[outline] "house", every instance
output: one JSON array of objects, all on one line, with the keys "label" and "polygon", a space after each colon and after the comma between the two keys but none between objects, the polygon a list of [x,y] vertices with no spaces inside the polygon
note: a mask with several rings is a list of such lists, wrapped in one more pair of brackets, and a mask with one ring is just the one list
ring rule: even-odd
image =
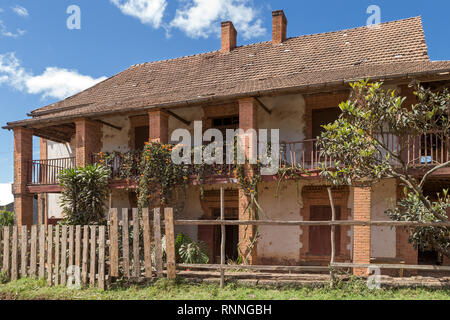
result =
[{"label": "house", "polygon": [[[349,82],[363,78],[383,81],[386,87],[397,89],[410,105],[416,101],[409,83],[415,79],[434,89],[450,85],[450,61],[430,61],[420,17],[384,23],[377,28],[363,27],[333,32],[287,38],[287,18],[283,11],[274,11],[272,41],[242,46],[237,46],[237,33],[232,22],[222,22],[221,50],[191,56],[136,65],[84,91],[64,100],[32,111],[29,119],[8,123],[6,128],[14,131],[14,148],[15,170],[14,178],[15,210],[19,224],[32,224],[32,195],[39,194],[41,220],[59,216],[57,174],[60,169],[92,163],[99,152],[127,152],[141,149],[148,140],[169,143],[173,130],[183,128],[193,131],[193,121],[201,119],[204,129],[251,128],[280,128],[280,140],[285,141],[285,161],[302,163],[311,173],[303,179],[283,182],[278,198],[274,196],[278,185],[277,176],[265,176],[258,186],[258,200],[266,216],[262,219],[293,220],[330,220],[331,210],[324,181],[316,174],[322,161],[313,141],[321,133],[321,125],[331,122],[339,116],[337,105],[349,97]],[[250,263],[296,265],[303,264],[328,263],[330,254],[330,227],[261,226],[257,244],[250,254]],[[338,227],[336,261],[368,263],[371,258],[392,258],[414,265],[429,255],[416,251],[409,242],[405,230],[386,227]],[[232,176],[210,176],[202,198],[199,184],[190,183],[177,217],[192,219],[215,219],[219,213],[219,188],[225,187],[226,219],[246,219],[243,215],[248,202]],[[380,182],[372,188],[338,188],[333,191],[338,219],[384,220],[389,199],[396,200],[403,194],[395,178]],[[209,226],[190,226],[177,229],[209,244],[211,262],[219,255],[220,228]],[[136,195],[128,182],[112,179],[110,206],[120,208],[136,207]],[[448,142],[431,138],[428,146],[418,145],[414,159],[430,158],[437,163],[450,160]],[[236,259],[236,246],[246,242],[243,227],[227,227],[227,258]],[[450,170],[443,169],[436,172],[426,189],[429,194],[450,184]],[[32,159],[32,136],[40,137],[40,159]],[[419,160],[414,163],[419,167],[423,163]],[[420,176],[421,170],[416,170],[414,174]]]}]

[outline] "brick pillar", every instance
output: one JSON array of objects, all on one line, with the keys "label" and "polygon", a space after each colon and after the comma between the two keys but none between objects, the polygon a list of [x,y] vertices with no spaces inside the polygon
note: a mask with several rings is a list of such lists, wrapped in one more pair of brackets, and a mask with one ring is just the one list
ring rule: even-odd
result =
[{"label": "brick pillar", "polygon": [[96,153],[100,152],[101,148],[102,138],[102,126],[100,123],[86,119],[79,119],[75,121],[76,127],[76,165],[84,167],[85,166],[92,163],[92,155]]},{"label": "brick pillar", "polygon": [[[257,129],[257,103],[255,98],[239,99],[239,128],[244,130],[253,129]],[[247,257],[247,262],[254,265],[257,264],[257,247],[256,242],[251,249],[250,246],[256,234],[256,230],[255,226],[239,226],[239,250],[243,255]],[[243,190],[239,190],[239,220],[252,220],[249,210],[250,199]],[[245,164],[245,174],[250,177],[254,174],[249,164]],[[249,147],[246,141],[245,151],[246,149],[246,157],[249,157]],[[250,208],[255,212],[256,208],[254,205]]]},{"label": "brick pillar", "polygon": [[[371,226],[354,226],[353,239],[353,263],[368,264],[370,263],[371,239]],[[371,187],[366,188],[354,187],[354,221],[371,221]],[[367,268],[354,268],[353,271],[354,275],[359,276],[368,276]]]},{"label": "brick pillar", "polygon": [[163,144],[167,144],[169,140],[168,134],[168,121],[169,115],[163,111],[159,110],[153,111],[149,111],[149,137],[150,141],[155,142],[159,142]]},{"label": "brick pillar", "polygon": [[29,173],[29,165],[32,160],[33,151],[32,140],[33,135],[31,129],[20,127],[14,129],[14,183],[13,187],[14,201],[14,208],[16,223],[19,226],[25,225],[29,226],[33,224],[33,195],[28,192],[26,187],[27,185]]},{"label": "brick pillar", "polygon": [[[38,224],[44,223],[47,225],[48,221],[47,206],[47,194],[43,193],[38,195]],[[48,159],[47,139],[40,138],[40,160]],[[47,174],[46,167],[41,167],[40,174],[40,180],[43,184],[47,184]]]}]

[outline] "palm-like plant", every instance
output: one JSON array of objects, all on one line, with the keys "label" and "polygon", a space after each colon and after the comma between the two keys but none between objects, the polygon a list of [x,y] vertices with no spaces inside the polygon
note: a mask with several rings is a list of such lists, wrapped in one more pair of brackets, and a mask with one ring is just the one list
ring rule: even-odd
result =
[{"label": "palm-like plant", "polygon": [[108,194],[108,186],[109,170],[99,165],[91,166],[89,165],[84,168],[82,167],[64,170],[59,174],[60,183],[62,190],[60,201],[63,208],[65,223],[72,225],[100,224],[104,223],[105,214],[105,204]]}]

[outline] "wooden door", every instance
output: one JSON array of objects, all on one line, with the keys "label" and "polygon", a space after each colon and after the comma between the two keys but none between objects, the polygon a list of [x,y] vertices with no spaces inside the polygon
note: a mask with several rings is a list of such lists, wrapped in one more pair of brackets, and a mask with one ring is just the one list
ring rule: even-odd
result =
[{"label": "wooden door", "polygon": [[[310,226],[309,229],[309,253],[313,255],[326,256],[331,254],[331,226]],[[331,221],[332,215],[331,206],[310,206],[310,221]],[[340,251],[340,227],[336,227],[335,240],[336,247],[335,254],[338,255]],[[336,207],[336,220],[340,220],[340,207]]]}]

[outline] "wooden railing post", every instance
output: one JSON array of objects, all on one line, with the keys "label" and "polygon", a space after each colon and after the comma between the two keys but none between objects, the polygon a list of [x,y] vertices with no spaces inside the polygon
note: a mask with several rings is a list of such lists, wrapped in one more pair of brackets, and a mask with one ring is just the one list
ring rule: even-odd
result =
[{"label": "wooden railing post", "polygon": [[116,208],[111,208],[110,211],[110,235],[109,233],[110,239],[110,246],[109,250],[110,256],[110,277],[119,277],[119,254],[118,223],[118,212]]},{"label": "wooden railing post", "polygon": [[165,208],[164,212],[165,216],[165,222],[166,244],[167,270],[167,275],[168,279],[174,280],[176,277],[176,268],[175,241],[174,228],[173,209],[171,208]]},{"label": "wooden railing post", "polygon": [[151,236],[150,225],[149,212],[148,208],[144,208],[142,213],[143,221],[143,229],[144,251],[144,255],[145,273],[145,277],[148,278],[152,278],[152,272],[151,251]]},{"label": "wooden railing post", "polygon": [[155,248],[156,272],[157,278],[162,278],[163,274],[162,252],[161,231],[161,217],[160,208],[155,208],[154,211],[154,234]]}]

